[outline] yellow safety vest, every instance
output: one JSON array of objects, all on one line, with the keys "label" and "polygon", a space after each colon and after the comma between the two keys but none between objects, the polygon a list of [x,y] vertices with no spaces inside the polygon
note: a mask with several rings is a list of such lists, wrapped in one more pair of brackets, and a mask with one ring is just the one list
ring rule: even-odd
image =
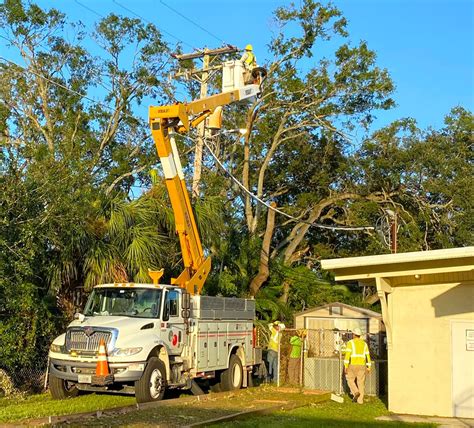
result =
[{"label": "yellow safety vest", "polygon": [[246,52],[247,56],[245,60],[244,59],[245,65],[246,63],[249,67],[253,67],[256,66],[256,58],[254,54],[252,52],[248,51]]},{"label": "yellow safety vest", "polygon": [[278,348],[280,337],[280,332],[274,328],[272,326],[270,329],[271,334],[268,346],[268,349],[273,351],[278,352]]},{"label": "yellow safety vest", "polygon": [[346,369],[349,365],[356,365],[361,366],[366,365],[369,369],[371,366],[371,360],[369,350],[367,343],[363,340],[359,338],[356,338],[351,340],[347,343],[345,356],[344,361],[344,366]]}]

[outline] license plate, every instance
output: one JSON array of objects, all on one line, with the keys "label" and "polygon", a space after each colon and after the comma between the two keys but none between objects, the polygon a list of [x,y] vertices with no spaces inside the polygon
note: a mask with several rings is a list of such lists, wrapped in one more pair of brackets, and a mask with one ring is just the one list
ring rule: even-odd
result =
[{"label": "license plate", "polygon": [[92,375],[80,374],[78,374],[78,382],[81,383],[86,383],[90,384],[91,383]]}]

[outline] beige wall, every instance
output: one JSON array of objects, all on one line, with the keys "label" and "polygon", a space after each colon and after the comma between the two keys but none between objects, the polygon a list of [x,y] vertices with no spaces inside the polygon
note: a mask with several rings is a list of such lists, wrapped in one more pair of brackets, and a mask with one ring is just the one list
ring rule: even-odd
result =
[{"label": "beige wall", "polygon": [[455,283],[440,283],[432,285],[403,285],[401,278],[397,278],[396,285],[388,296],[388,305],[392,326],[392,349],[388,350],[389,372],[389,411],[401,413],[452,416],[452,393],[451,320],[474,320],[474,280]]}]

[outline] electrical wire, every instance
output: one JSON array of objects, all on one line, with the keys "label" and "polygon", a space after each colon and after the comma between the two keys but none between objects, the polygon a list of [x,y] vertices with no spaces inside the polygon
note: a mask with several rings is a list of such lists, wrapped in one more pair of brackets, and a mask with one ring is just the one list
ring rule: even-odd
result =
[{"label": "electrical wire", "polygon": [[[30,73],[36,75],[36,76],[45,80],[61,88],[90,101],[94,103],[111,111],[114,109],[104,104],[68,87],[60,83],[50,79],[43,75],[32,70],[28,70],[24,67],[13,61],[3,57],[4,56],[0,56],[0,60],[7,62],[20,68],[23,73]],[[5,38],[1,36],[0,37]]]},{"label": "electrical wire", "polygon": [[196,50],[196,48],[190,44],[184,41],[178,37],[168,31],[165,30],[155,24],[132,10],[126,6],[123,5],[116,0],[111,0],[120,7],[137,17],[143,20],[144,21],[156,26],[158,28],[159,28],[162,33],[166,34],[176,40],[180,43],[189,47],[194,50]]},{"label": "electrical wire", "polygon": [[83,4],[77,0],[74,0],[76,4],[77,4],[93,13],[102,18],[106,18],[103,15],[89,7]]},{"label": "electrical wire", "polygon": [[224,45],[228,44],[221,38],[211,32],[183,14],[166,3],[162,0],[159,2],[172,11],[197,27],[212,37],[220,42]]},{"label": "electrical wire", "polygon": [[[281,215],[295,221],[319,228],[334,231],[355,231],[374,230],[374,227],[370,226],[353,227],[333,226],[324,225],[313,222],[309,222],[299,219],[271,206],[271,205],[264,201],[248,189],[233,175],[227,170],[220,160],[214,153],[205,140],[204,142],[205,146],[211,155],[225,173],[227,175],[247,194],[254,200]],[[32,70],[27,70],[15,62],[0,56],[0,60],[7,62],[20,68],[24,73],[29,72],[53,84],[79,96],[105,108],[111,111],[114,109],[82,94],[48,78],[43,75]],[[146,137],[150,137],[149,133]],[[128,115],[126,115],[132,117],[134,116]]]},{"label": "electrical wire", "polygon": [[204,139],[204,144],[207,149],[211,155],[215,160],[224,172],[224,173],[230,177],[232,181],[236,184],[248,195],[259,203],[265,206],[269,209],[292,220],[302,223],[307,224],[314,227],[335,231],[335,230],[344,231],[355,231],[374,230],[374,227],[370,226],[351,227],[339,226],[332,226],[324,225],[317,223],[313,222],[309,222],[299,219],[271,206],[271,205],[264,201],[245,187],[237,178],[228,171],[219,159],[214,153],[210,147]]}]

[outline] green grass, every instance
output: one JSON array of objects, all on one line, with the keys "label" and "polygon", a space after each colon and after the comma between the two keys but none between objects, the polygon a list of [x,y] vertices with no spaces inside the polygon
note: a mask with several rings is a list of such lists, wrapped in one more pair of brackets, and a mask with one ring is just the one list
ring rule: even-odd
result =
[{"label": "green grass", "polygon": [[[323,397],[291,393],[265,386],[240,391],[238,395],[224,397],[220,395],[214,398],[210,396],[208,400],[199,402],[176,402],[169,406],[117,415],[75,420],[66,424],[71,427],[102,426],[154,426],[165,423],[174,426],[185,425],[255,408],[262,407],[262,399],[267,406],[274,400],[284,400],[305,406],[289,411],[281,411],[262,416],[249,416],[245,419],[219,424],[219,428],[226,427],[287,427],[291,428],[300,427],[346,427],[350,428],[365,427],[409,427],[413,425],[435,428],[435,424],[408,424],[400,422],[389,422],[375,421],[376,417],[389,414],[383,402],[377,398],[371,398],[363,405],[353,404],[346,395],[344,403],[339,404],[332,401],[318,402]],[[131,396],[99,394],[89,394],[66,400],[52,400],[49,394],[42,394],[21,398],[0,399],[0,424],[8,422],[20,422],[25,419],[97,411],[135,404],[135,398]]]},{"label": "green grass", "polygon": [[64,415],[74,413],[89,412],[122,406],[131,405],[135,403],[135,398],[131,396],[96,394],[90,394],[66,400],[52,400],[50,394],[46,394],[34,395],[23,398],[4,398],[0,399],[0,423],[5,422],[20,421],[23,419],[46,417],[54,415]]},{"label": "green grass", "polygon": [[221,428],[240,427],[238,428],[279,427],[286,427],[290,428],[301,427],[315,428],[320,427],[328,428],[337,427],[339,428],[344,427],[350,428],[363,427],[373,428],[378,427],[409,427],[413,426],[428,427],[436,427],[436,424],[411,424],[401,422],[375,421],[376,417],[390,414],[383,403],[379,398],[369,398],[367,403],[361,405],[354,403],[346,396],[343,404],[332,401],[312,404],[306,407],[299,408],[289,411],[280,411],[270,415],[265,415],[257,417],[250,417],[243,420],[239,420],[212,426]]}]

